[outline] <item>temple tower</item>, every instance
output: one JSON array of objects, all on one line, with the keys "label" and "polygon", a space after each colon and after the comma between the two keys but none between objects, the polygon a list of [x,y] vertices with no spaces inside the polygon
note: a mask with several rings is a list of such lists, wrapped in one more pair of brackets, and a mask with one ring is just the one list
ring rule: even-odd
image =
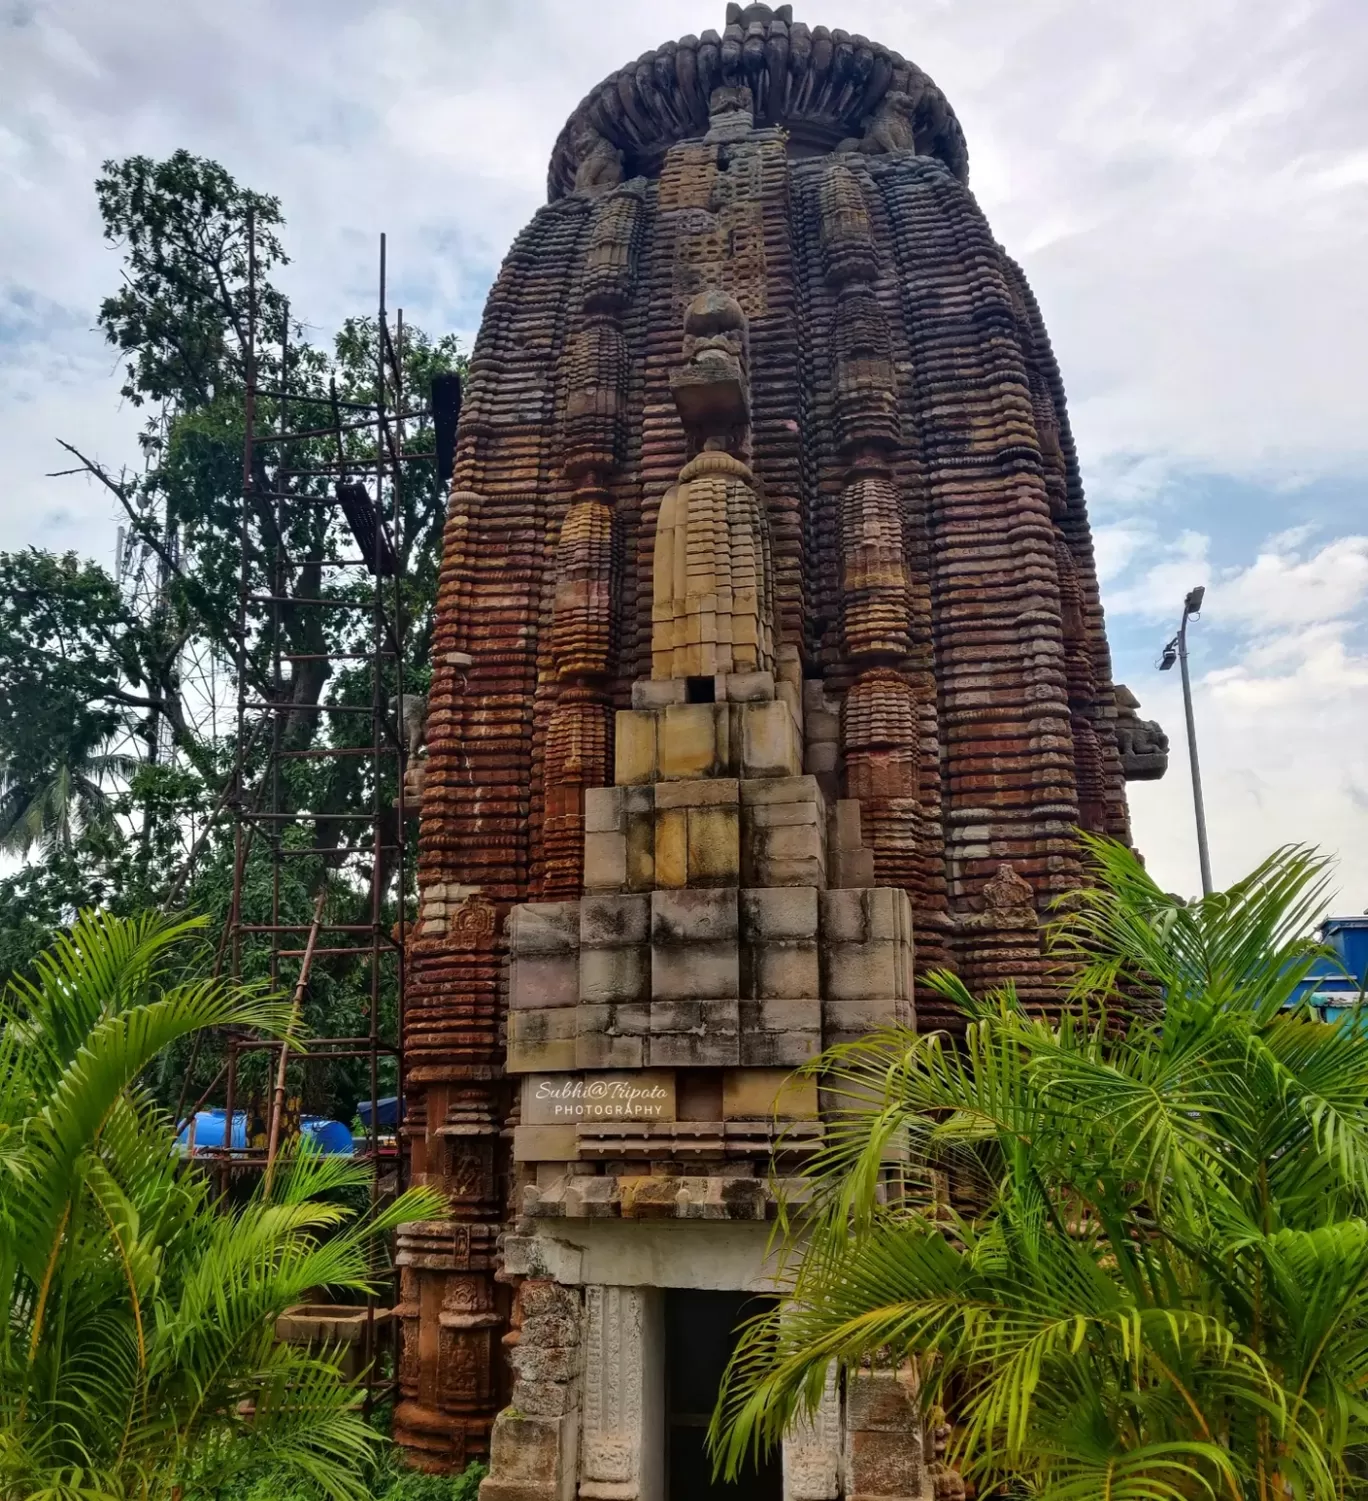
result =
[{"label": "temple tower", "polygon": [[[949,104],[919,69],[875,42],[792,21],[791,7],[731,6],[724,30],[667,44],[604,81],[574,113],[552,154],[549,201],[515,243],[492,292],[472,359],[445,533],[423,783],[420,901],[404,1057],[413,1173],[451,1196],[453,1222],[412,1226],[403,1237],[405,1351],[396,1432],[422,1462],[448,1465],[493,1451],[484,1501],[678,1501],[699,1495],[695,1400],[745,1297],[765,1295],[771,1160],[788,1172],[822,1135],[820,1100],[788,1076],[823,1047],[890,1021],[953,1029],[958,1020],[915,998],[916,971],[951,964],[974,989],[1012,981],[1031,1003],[1050,1006],[1061,984],[1041,953],[1041,916],[1079,877],[1077,826],[1128,838],[1124,779],[1163,774],[1165,742],[1111,675],[1084,502],[1058,374],[1034,299],[968,193],[966,148]],[[932,1495],[906,1389],[891,1377],[848,1382],[747,1493],[803,1499]]]}]

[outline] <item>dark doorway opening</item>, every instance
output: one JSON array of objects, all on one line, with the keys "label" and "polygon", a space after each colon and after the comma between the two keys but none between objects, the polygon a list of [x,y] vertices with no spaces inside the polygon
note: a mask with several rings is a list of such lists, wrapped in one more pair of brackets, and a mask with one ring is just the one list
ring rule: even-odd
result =
[{"label": "dark doorway opening", "polygon": [[736,1345],[739,1328],[750,1318],[773,1304],[773,1300],[741,1292],[670,1289],[665,1292],[667,1499],[675,1501],[782,1501],[782,1470],[780,1452],[775,1449],[758,1467],[748,1466],[736,1483],[715,1483],[706,1446],[706,1433],[725,1369]]}]

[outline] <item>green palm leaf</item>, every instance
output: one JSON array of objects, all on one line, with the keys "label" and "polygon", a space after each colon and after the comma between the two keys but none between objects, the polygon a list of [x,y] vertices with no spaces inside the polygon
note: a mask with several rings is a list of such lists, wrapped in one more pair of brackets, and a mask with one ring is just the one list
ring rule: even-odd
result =
[{"label": "green palm leaf", "polygon": [[158,1501],[196,1489],[207,1494],[245,1468],[268,1462],[338,1498],[357,1498],[375,1434],[360,1410],[358,1394],[328,1358],[275,1343],[275,1321],[286,1308],[323,1287],[353,1299],[374,1293],[381,1268],[376,1241],[406,1219],[441,1217],[444,1205],[431,1191],[412,1191],[358,1217],[335,1199],[361,1177],[355,1164],[305,1154],[284,1163],[270,1203],[258,1196],[230,1211],[216,1204],[204,1179],[178,1159],[174,1124],[139,1085],[142,1074],[169,1044],[203,1027],[232,1024],[283,1037],[290,1018],[287,1002],[203,977],[196,971],[198,923],[86,915],[36,963],[32,982],[13,981],[0,1003],[0,1276],[10,1313],[0,1336],[0,1496]]},{"label": "green palm leaf", "polygon": [[1368,1441],[1368,1033],[1357,1021],[1333,1027],[1289,1003],[1324,949],[1309,936],[1327,893],[1328,862],[1308,849],[1285,847],[1230,889],[1188,906],[1162,892],[1128,849],[1087,837],[1094,883],[1062,903],[1051,933],[1055,958],[1072,975],[1069,1007],[1054,1020],[1028,1014],[1011,993],[974,999],[955,976],[935,973],[918,981],[959,1005],[969,1021],[962,1042],[895,1029],[831,1051],[808,1067],[840,1109],[778,1221],[784,1297],[742,1334],[709,1433],[717,1466],[730,1474],[818,1405],[832,1366],[847,1378],[863,1366],[917,1364],[925,1406],[953,1411],[960,1465],[983,1489],[1039,1498],[1341,1498],[1366,1493],[1358,1474]]}]

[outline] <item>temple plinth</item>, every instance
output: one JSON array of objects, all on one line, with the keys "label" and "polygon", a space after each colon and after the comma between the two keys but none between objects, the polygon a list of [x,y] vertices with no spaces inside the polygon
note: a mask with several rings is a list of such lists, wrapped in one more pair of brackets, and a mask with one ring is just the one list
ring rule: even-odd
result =
[{"label": "temple plinth", "polygon": [[[403,1240],[405,1350],[395,1431],[421,1463],[443,1467],[490,1455],[482,1501],[693,1501],[699,1414],[679,1404],[725,1352],[745,1300],[773,1289],[766,1251],[775,1189],[823,1139],[823,1099],[791,1072],[826,1047],[889,1023],[954,1028],[961,1022],[915,988],[918,970],[949,965],[975,990],[1011,982],[1032,1006],[1058,1005],[1064,980],[1042,953],[1042,917],[1080,878],[1078,827],[1129,839],[1124,780],[1163,773],[1167,742],[1112,681],[1084,500],[1060,380],[1033,296],[968,194],[965,144],[949,104],[918,68],[877,43],[793,21],[791,7],[731,6],[724,29],[673,43],[615,73],[577,108],[552,154],[549,201],[515,243],[491,295],[470,365],[444,542],[423,787],[419,919],[413,950],[404,1061],[413,1174],[450,1195],[453,1222],[413,1227]],[[746,1493],[804,1501],[933,1495],[908,1383],[888,1375],[839,1383]]]}]

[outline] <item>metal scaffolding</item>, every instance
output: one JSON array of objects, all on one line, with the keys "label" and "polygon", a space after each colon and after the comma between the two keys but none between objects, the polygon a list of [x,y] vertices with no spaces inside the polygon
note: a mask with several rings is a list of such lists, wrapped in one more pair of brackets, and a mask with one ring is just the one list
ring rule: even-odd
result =
[{"label": "metal scaffolding", "polygon": [[[404,376],[405,334],[402,308],[391,325],[386,303],[386,242],[380,236],[374,387],[371,399],[340,399],[334,379],[323,392],[316,378],[294,378],[288,304],[268,360],[259,305],[256,225],[249,218],[247,350],[238,608],[235,635],[237,697],[235,766],[220,806],[234,822],[231,906],[219,950],[219,967],[236,979],[265,977],[273,990],[294,996],[289,1042],[225,1028],[222,1065],[198,1102],[176,1115],[189,1125],[189,1153],[213,1173],[225,1198],[240,1178],[263,1172],[268,1193],[279,1155],[298,1127],[290,1102],[289,1077],[360,1060],[369,1093],[369,1126],[353,1155],[368,1164],[371,1204],[402,1188],[406,1162],[402,1151],[405,960],[409,876],[405,771],[417,744],[407,731],[405,578],[405,466],[438,455],[405,447],[414,420],[433,423],[435,402],[410,411]],[[301,1012],[322,966],[368,993],[366,1029],[355,1035],[299,1035]],[[397,1359],[386,1373],[382,1324],[396,1337],[395,1298],[369,1300],[362,1353],[369,1401],[377,1400],[397,1373]],[[338,663],[369,681],[369,702],[343,703],[298,691],[309,672],[324,680]],[[343,615],[345,650],[299,650],[309,617],[335,621]],[[327,790],[345,778],[368,791],[369,807],[342,812],[327,806]],[[222,1143],[196,1144],[194,1121],[211,1101],[223,1103]],[[392,1060],[395,1128],[387,1140],[381,1126],[385,1061]],[[285,889],[298,896],[301,879],[313,901],[311,917],[291,905]],[[311,539],[302,551],[288,543],[302,534]],[[258,380],[263,366],[273,370],[273,384]],[[264,1052],[266,1071],[248,1059]]]}]

